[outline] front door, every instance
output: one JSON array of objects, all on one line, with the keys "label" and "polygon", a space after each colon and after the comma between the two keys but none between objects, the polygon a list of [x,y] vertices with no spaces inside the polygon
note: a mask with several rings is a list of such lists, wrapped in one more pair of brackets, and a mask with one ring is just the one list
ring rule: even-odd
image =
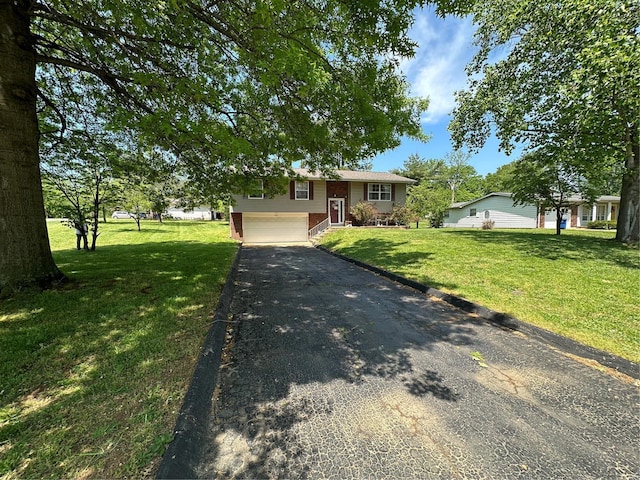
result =
[{"label": "front door", "polygon": [[332,225],[340,225],[344,224],[344,199],[331,198],[329,201],[329,211],[330,221]]}]

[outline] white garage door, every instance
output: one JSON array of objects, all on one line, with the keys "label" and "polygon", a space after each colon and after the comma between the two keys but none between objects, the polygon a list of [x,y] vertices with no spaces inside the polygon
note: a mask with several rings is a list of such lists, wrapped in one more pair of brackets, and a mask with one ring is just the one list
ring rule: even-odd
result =
[{"label": "white garage door", "polygon": [[244,213],[242,218],[243,228],[243,241],[246,243],[270,243],[293,242],[306,242],[308,238],[308,214],[304,213]]}]

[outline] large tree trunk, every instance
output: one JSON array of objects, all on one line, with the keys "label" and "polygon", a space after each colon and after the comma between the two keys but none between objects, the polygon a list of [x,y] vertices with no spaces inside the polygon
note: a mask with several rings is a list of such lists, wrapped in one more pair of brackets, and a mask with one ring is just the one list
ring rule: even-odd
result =
[{"label": "large tree trunk", "polygon": [[621,200],[617,224],[616,240],[628,243],[636,243],[640,241],[640,145],[637,125],[632,125],[628,132],[626,160],[622,183]]},{"label": "large tree trunk", "polygon": [[31,2],[23,0],[0,0],[0,124],[0,296],[22,287],[35,284],[44,285],[64,277],[53,261],[49,245],[40,177],[38,144],[39,134],[36,107],[35,58],[30,39],[28,8]]}]

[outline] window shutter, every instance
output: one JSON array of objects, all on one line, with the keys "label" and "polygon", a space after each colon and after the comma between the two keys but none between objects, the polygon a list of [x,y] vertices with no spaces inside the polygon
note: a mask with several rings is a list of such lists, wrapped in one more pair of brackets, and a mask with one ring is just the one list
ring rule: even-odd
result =
[{"label": "window shutter", "polygon": [[368,185],[369,184],[365,183],[363,185],[364,190],[363,195],[363,201],[368,201]]},{"label": "window shutter", "polygon": [[395,189],[396,185],[394,184],[392,184],[391,187],[391,201],[395,201]]},{"label": "window shutter", "polygon": [[291,200],[295,200],[295,181],[291,180],[293,181],[290,181],[290,198]]},{"label": "window shutter", "polygon": [[314,198],[314,194],[313,183],[314,183],[313,181],[309,181],[309,200],[313,200]]}]

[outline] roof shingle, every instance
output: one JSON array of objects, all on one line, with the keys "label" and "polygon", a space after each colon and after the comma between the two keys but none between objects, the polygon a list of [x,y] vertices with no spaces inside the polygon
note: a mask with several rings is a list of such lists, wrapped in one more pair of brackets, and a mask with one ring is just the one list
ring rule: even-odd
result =
[{"label": "roof shingle", "polygon": [[[399,183],[411,184],[417,182],[415,180],[388,172],[357,171],[343,170],[337,170],[336,172],[343,181],[355,181],[372,182],[376,181],[380,182]],[[306,169],[301,168],[297,168],[293,170],[301,176],[313,180],[327,179],[317,172],[312,172]]]}]

